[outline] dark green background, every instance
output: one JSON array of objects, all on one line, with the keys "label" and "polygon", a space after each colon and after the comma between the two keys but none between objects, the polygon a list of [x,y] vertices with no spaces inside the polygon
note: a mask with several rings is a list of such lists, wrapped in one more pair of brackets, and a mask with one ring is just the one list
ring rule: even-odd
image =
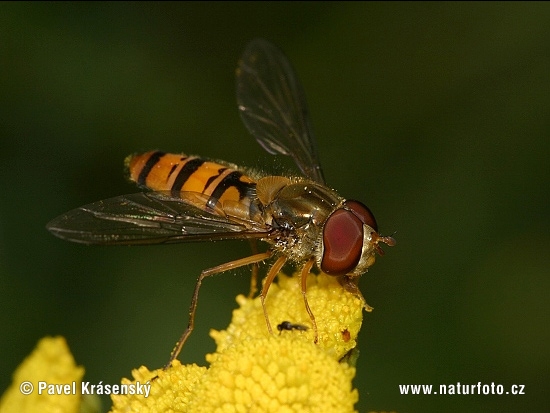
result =
[{"label": "dark green background", "polygon": [[[397,243],[361,280],[361,289],[375,311],[365,316],[355,383],[360,393],[359,410],[514,412],[549,410],[549,312],[550,4],[544,3],[260,3],[43,3],[0,3],[0,328],[0,392],[9,384],[10,374],[43,335],[65,335],[78,363],[86,366],[86,380],[113,384],[142,363],[152,368],[161,366],[184,327],[193,284],[200,270],[248,254],[247,243],[190,244],[153,247],[86,247],[63,242],[44,230],[48,220],[72,208],[104,198],[136,191],[123,177],[123,158],[131,152],[153,149],[192,153],[273,171],[287,164],[264,154],[242,125],[235,105],[234,72],[239,55],[251,37],[269,37],[289,55],[305,87],[327,182],[344,196],[363,200],[375,213],[383,233],[396,232]],[[205,365],[204,354],[215,349],[207,331],[228,325],[236,294],[248,291],[248,271],[242,270],[205,281],[195,330],[180,359]],[[525,396],[400,396],[397,384],[478,383],[525,384]]]}]

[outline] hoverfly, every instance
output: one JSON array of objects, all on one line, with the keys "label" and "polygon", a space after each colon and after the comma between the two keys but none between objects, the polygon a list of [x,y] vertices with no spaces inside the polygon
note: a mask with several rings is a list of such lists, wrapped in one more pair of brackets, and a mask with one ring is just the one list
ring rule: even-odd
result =
[{"label": "hoverfly", "polygon": [[47,225],[48,230],[60,238],[78,243],[110,245],[150,244],[229,239],[261,240],[270,245],[266,251],[204,270],[198,278],[193,294],[187,328],[177,343],[165,368],[177,357],[193,329],[200,287],[206,277],[242,266],[253,265],[253,279],[258,264],[269,259],[274,260],[266,276],[260,295],[268,331],[273,333],[265,306],[265,297],[273,280],[286,262],[301,266],[301,286],[305,307],[311,320],[317,343],[318,337],[317,326],[306,296],[306,278],[313,266],[330,275],[340,277],[343,286],[357,295],[368,308],[357,286],[357,278],[375,262],[375,253],[384,254],[378,243],[394,246],[393,237],[379,235],[376,221],[370,210],[358,201],[344,199],[335,191],[326,186],[318,158],[316,143],[310,124],[304,92],[290,63],[281,51],[265,39],[256,39],[249,43],[242,56],[236,72],[236,94],[240,115],[248,130],[268,153],[291,156],[304,176],[281,176],[261,175],[222,161],[209,161],[201,157],[155,151],[130,156],[125,160],[130,179],[150,191],[111,198],[80,207],[56,218]]}]

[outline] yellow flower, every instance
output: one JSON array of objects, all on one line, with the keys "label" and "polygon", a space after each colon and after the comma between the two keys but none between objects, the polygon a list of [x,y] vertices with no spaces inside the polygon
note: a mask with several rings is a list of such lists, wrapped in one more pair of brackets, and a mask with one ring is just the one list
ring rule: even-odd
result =
[{"label": "yellow flower", "polygon": [[[317,275],[309,274],[307,284],[307,298],[318,328],[319,338],[318,346],[330,356],[339,360],[358,345],[356,340],[362,323],[362,315],[363,303],[358,297],[344,290],[336,278],[323,274]],[[314,331],[302,297],[299,276],[289,277],[281,273],[278,277],[278,283],[273,283],[265,300],[269,319],[275,334],[279,334],[276,327],[284,321],[309,327],[306,331],[280,331],[281,336],[295,335],[307,342],[314,342]],[[226,331],[212,331],[211,336],[215,339],[217,346],[217,352],[206,358],[211,363],[217,354],[245,339],[265,337],[269,336],[263,311],[259,298],[249,299],[240,295],[236,298],[240,308],[234,311],[232,321]]]},{"label": "yellow flower", "polygon": [[[79,412],[81,403],[80,390],[80,382],[84,374],[84,368],[76,365],[63,337],[47,337],[40,340],[35,349],[21,364],[14,373],[12,385],[6,391],[0,401],[0,413],[16,412],[20,413],[33,412],[40,413]],[[39,395],[39,381],[51,385],[72,385],[73,381],[78,394],[49,394],[48,389],[43,389]],[[30,391],[32,386],[31,394],[23,394]]]},{"label": "yellow flower", "polygon": [[[135,381],[144,382],[158,376],[151,384],[151,393],[148,399],[142,396],[112,396],[113,403],[112,413],[132,411],[147,412],[318,412],[353,412],[359,394],[352,386],[355,368],[340,360],[354,349],[362,320],[362,301],[342,288],[335,278],[322,274],[318,276],[309,275],[307,297],[318,326],[319,345],[313,343],[314,332],[302,298],[299,277],[279,276],[279,283],[272,285],[266,300],[268,312],[275,334],[269,335],[260,300],[237,297],[240,308],[234,311],[232,321],[227,330],[210,332],[217,344],[217,351],[207,356],[210,368],[193,365],[183,366],[176,361],[168,371],[157,370],[151,372],[144,367],[133,371]],[[277,331],[276,326],[284,321],[309,327],[305,331],[297,329]],[[131,383],[125,378],[122,383]]]},{"label": "yellow flower", "polygon": [[304,341],[297,336],[290,334],[284,337],[275,336],[242,341],[234,347],[228,348],[217,356],[207,372],[194,389],[187,411],[196,412],[354,412],[353,406],[358,401],[358,392],[352,388],[351,382],[355,374],[355,368],[338,362],[313,343]]},{"label": "yellow flower", "polygon": [[149,371],[144,365],[138,369],[133,370],[132,374],[135,380],[131,381],[124,378],[121,384],[127,384],[139,382],[144,383],[151,382],[150,393],[148,397],[141,395],[111,395],[113,401],[112,412],[183,412],[188,411],[187,407],[194,388],[197,382],[207,371],[206,367],[200,367],[196,365],[182,365],[179,361],[175,360],[172,364],[172,368],[165,372],[160,369],[153,371]]}]

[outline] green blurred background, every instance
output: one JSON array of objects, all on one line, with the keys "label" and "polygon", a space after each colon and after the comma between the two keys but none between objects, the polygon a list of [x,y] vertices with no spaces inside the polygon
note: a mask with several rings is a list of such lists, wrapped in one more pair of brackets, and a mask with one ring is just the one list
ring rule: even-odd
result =
[{"label": "green blurred background", "polygon": [[[361,395],[357,410],[514,412],[549,411],[549,213],[550,3],[274,3],[0,3],[0,319],[0,393],[9,385],[11,373],[43,335],[65,335],[78,363],[84,365],[88,382],[115,383],[142,364],[155,368],[164,364],[175,340],[183,330],[192,289],[200,270],[248,254],[247,243],[192,244],[150,247],[86,247],[57,240],[45,230],[45,224],[55,216],[88,202],[136,191],[123,177],[123,158],[131,152],[154,149],[199,154],[272,171],[289,164],[264,154],[242,125],[235,104],[234,69],[245,44],[254,37],[268,37],[286,52],[299,74],[307,94],[327,182],[345,196],[362,200],[373,210],[384,234],[395,232],[398,243],[361,279],[361,289],[375,311],[365,316],[355,383]],[[248,291],[249,273],[244,269],[204,282],[195,331],[179,358],[206,366],[204,354],[215,349],[208,329],[221,329],[229,322],[236,294]],[[525,396],[400,396],[397,384],[478,383],[525,384]]]}]

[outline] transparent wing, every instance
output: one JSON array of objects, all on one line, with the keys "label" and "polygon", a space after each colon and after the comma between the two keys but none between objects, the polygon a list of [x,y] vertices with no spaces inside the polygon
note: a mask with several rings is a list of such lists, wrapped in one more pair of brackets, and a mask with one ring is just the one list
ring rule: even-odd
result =
[{"label": "transparent wing", "polygon": [[325,183],[318,158],[316,143],[309,120],[308,110],[304,92],[300,83],[289,61],[279,49],[265,39],[256,39],[249,43],[242,56],[237,71],[237,99],[240,115],[247,128],[265,150],[272,154],[280,154],[292,157],[301,171],[309,178],[319,183]]},{"label": "transparent wing", "polygon": [[62,239],[85,244],[152,244],[224,239],[263,238],[270,229],[253,221],[239,221],[225,216],[219,207],[214,207],[213,212],[206,211],[193,204],[198,203],[202,194],[189,193],[191,202],[159,192],[150,192],[120,196],[96,202],[70,211],[56,218],[47,224],[47,229]]}]

